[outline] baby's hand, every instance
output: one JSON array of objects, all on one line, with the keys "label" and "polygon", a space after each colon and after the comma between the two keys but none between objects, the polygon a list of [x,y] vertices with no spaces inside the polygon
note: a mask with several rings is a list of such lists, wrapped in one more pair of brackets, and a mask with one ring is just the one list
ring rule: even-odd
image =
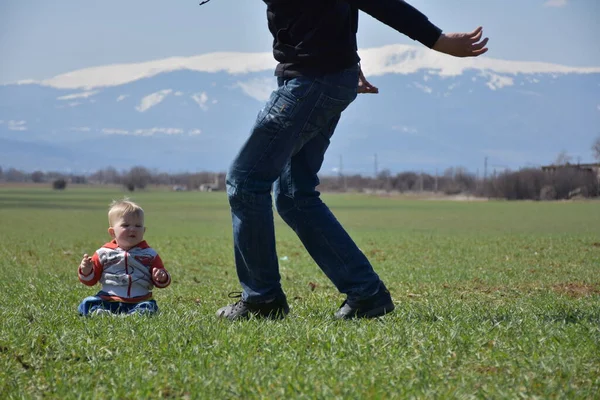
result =
[{"label": "baby's hand", "polygon": [[158,268],[153,270],[153,280],[159,283],[165,283],[168,279],[167,273],[162,269],[158,269]]},{"label": "baby's hand", "polygon": [[86,254],[85,253],[79,267],[80,270],[83,275],[89,275],[91,272],[93,268],[92,258]]}]

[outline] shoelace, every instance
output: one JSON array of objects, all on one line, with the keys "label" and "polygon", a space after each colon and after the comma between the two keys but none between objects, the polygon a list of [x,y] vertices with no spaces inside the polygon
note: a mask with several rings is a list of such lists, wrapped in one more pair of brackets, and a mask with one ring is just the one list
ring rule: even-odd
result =
[{"label": "shoelace", "polygon": [[233,298],[240,299],[232,305],[232,309],[234,310],[240,308],[244,303],[244,301],[242,299],[242,292],[237,291],[233,291],[228,294],[229,299],[230,298]]},{"label": "shoelace", "polygon": [[241,298],[242,296],[242,292],[238,291],[233,291],[228,294],[229,299],[230,298]]}]

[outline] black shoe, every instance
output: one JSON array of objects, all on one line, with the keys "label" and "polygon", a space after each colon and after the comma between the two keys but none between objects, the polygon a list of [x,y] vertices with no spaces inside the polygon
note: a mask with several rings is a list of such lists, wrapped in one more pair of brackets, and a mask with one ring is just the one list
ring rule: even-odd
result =
[{"label": "black shoe", "polygon": [[395,307],[389,292],[383,283],[381,283],[381,288],[376,294],[369,298],[356,302],[349,302],[346,299],[335,314],[335,318],[340,319],[367,318],[375,318],[384,315],[393,311]]},{"label": "black shoe", "polygon": [[[267,303],[250,303],[240,299],[237,302],[221,308],[216,313],[217,317],[231,320],[248,319],[252,316],[271,319],[283,319],[289,312],[289,307],[285,295],[283,295]],[[241,298],[241,292],[233,292],[229,294],[229,298]]]}]

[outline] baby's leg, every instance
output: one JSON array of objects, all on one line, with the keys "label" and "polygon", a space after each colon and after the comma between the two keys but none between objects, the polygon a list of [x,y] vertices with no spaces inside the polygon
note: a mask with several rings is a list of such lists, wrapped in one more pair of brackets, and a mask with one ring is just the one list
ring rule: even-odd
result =
[{"label": "baby's leg", "polygon": [[128,314],[132,314],[149,315],[154,314],[158,312],[158,307],[155,300],[148,300],[150,301],[145,301],[135,304],[128,312]]},{"label": "baby's leg", "polygon": [[89,296],[80,303],[78,307],[79,314],[83,316],[88,316],[94,314],[99,313],[103,311],[110,312],[110,303],[101,299],[100,297],[96,296]]}]

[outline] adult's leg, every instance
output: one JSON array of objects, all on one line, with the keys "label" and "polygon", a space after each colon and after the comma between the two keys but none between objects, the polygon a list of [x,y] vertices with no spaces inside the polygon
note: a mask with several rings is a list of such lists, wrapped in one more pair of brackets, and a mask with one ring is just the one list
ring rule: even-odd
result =
[{"label": "adult's leg", "polygon": [[315,90],[317,79],[303,77],[290,80],[278,79],[278,89],[274,91],[266,105],[260,112],[249,137],[234,160],[227,174],[227,192],[231,208],[236,269],[243,290],[242,300],[249,303],[264,303],[283,297],[276,251],[271,192],[272,186],[293,154],[302,144],[301,133],[317,103],[322,100],[319,92]]},{"label": "adult's leg", "polygon": [[318,86],[322,100],[315,105],[310,117],[301,134],[305,143],[289,160],[275,185],[274,191],[277,209],[282,218],[296,233],[312,257],[340,292],[347,294],[349,299],[358,300],[368,298],[377,293],[380,287],[380,279],[365,256],[321,199],[316,187],[319,183],[317,174],[321,167],[327,149],[342,112],[355,98],[359,72],[349,70],[342,73],[329,75],[321,78]]}]

